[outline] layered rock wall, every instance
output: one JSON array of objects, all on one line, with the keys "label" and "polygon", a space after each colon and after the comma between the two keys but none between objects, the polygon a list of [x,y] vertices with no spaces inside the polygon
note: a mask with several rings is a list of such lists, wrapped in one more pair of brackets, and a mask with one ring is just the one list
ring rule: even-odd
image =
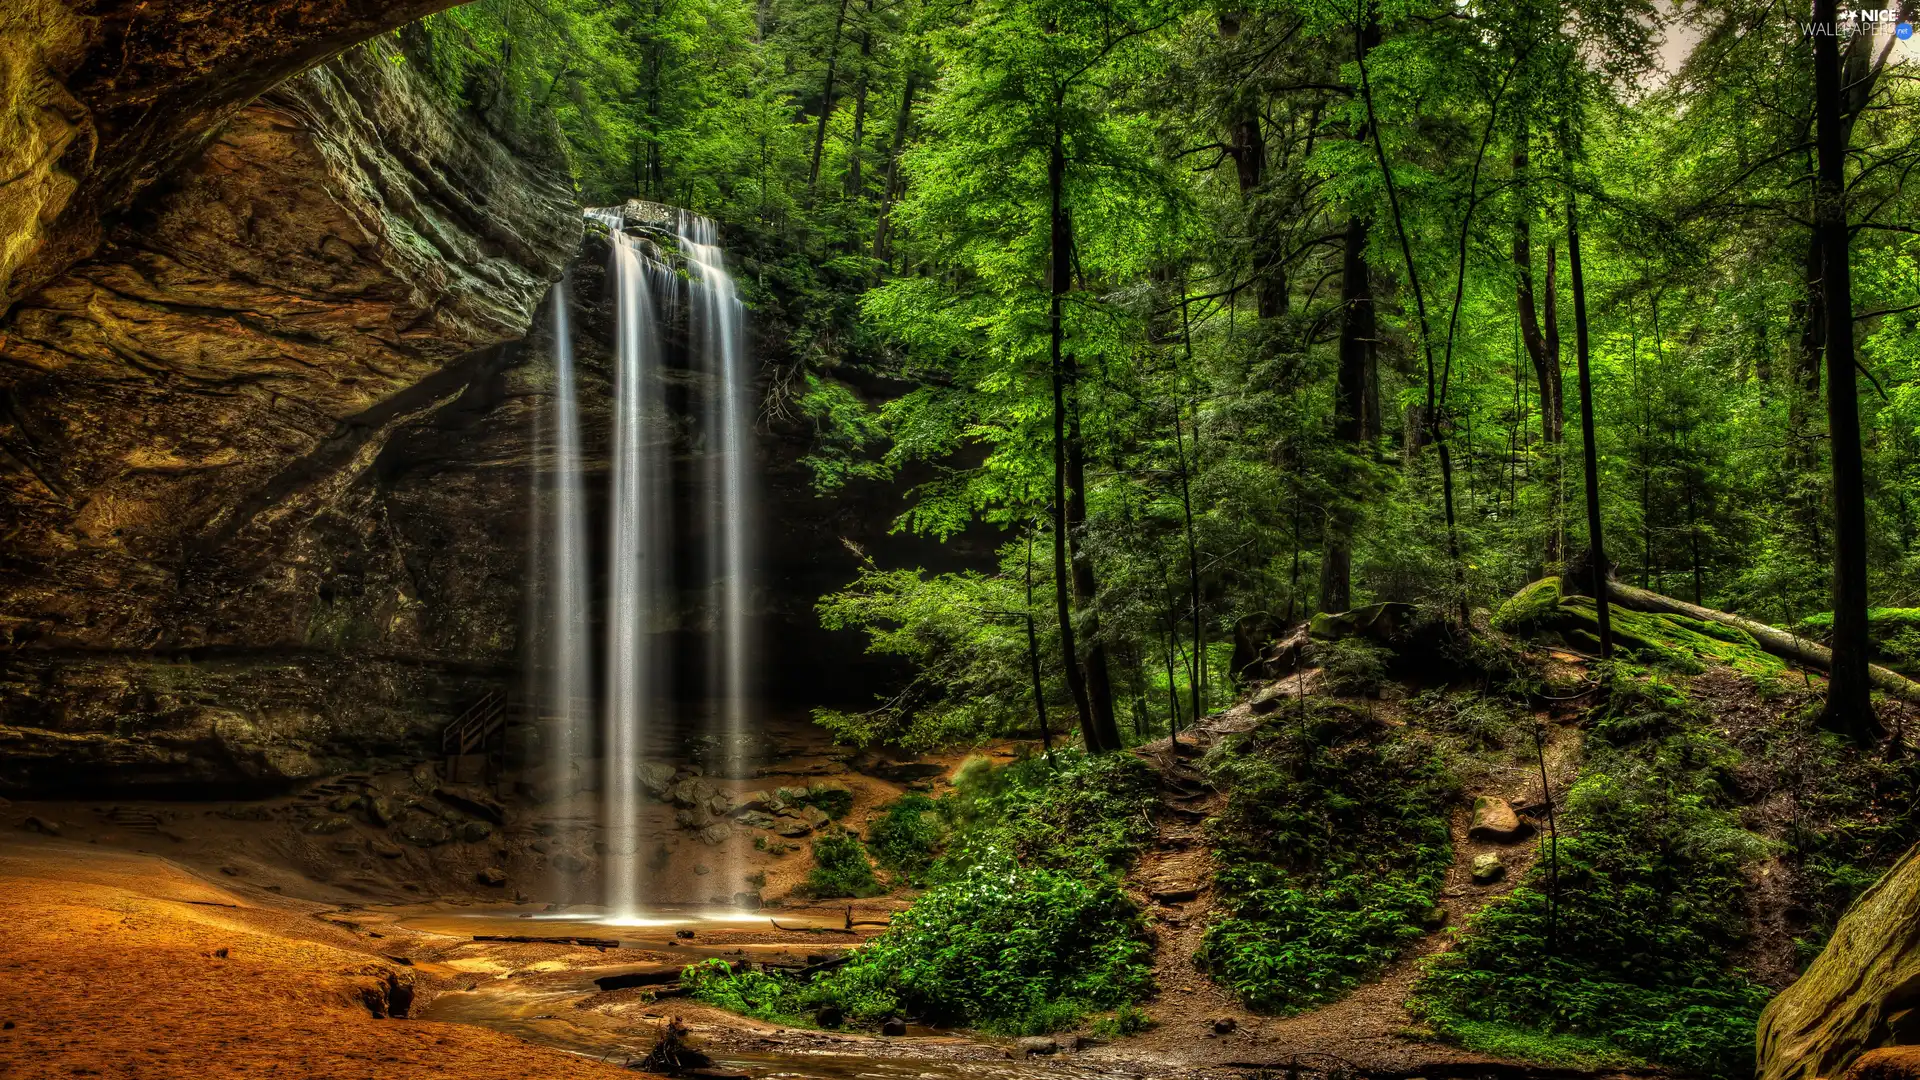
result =
[{"label": "layered rock wall", "polygon": [[111,733],[113,769],[145,775],[139,761],[188,754],[208,780],[297,776],[324,769],[328,748],[375,718],[386,742],[419,741],[457,707],[461,681],[512,659],[518,565],[502,565],[522,478],[486,478],[489,465],[509,466],[496,439],[477,462],[462,448],[445,469],[410,463],[434,494],[393,490],[378,465],[400,432],[496,421],[506,443],[523,438],[514,409],[500,410],[504,374],[549,287],[578,246],[581,229],[569,179],[456,116],[385,40],[288,80],[234,115],[200,157],[108,229],[101,249],[17,304],[0,328],[0,532],[9,538],[0,580],[0,746],[0,784],[58,780],[57,761],[101,761],[62,741]]}]

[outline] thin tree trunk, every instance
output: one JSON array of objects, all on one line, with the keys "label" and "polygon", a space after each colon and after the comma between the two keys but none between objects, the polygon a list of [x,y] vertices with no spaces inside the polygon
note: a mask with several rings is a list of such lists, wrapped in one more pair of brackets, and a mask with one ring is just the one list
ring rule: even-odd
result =
[{"label": "thin tree trunk", "polygon": [[811,190],[818,180],[828,124],[834,108],[834,93],[837,70],[838,47],[841,39],[848,0],[840,0],[831,37],[821,105],[812,151],[808,185]]},{"label": "thin tree trunk", "polygon": [[[856,92],[856,106],[851,140],[849,146],[845,185],[846,192],[849,198],[859,198],[862,187],[862,157],[864,149],[864,127],[867,110],[870,59],[872,48],[872,36],[870,31],[863,30],[861,34],[860,69]],[[871,3],[867,14],[871,15]]]},{"label": "thin tree trunk", "polygon": [[1841,61],[1836,33],[1836,0],[1815,0],[1813,7],[1817,162],[1816,222],[1821,245],[1830,458],[1834,512],[1833,621],[1833,662],[1821,724],[1867,745],[1877,740],[1884,731],[1872,708],[1868,672],[1868,591],[1866,506],[1855,358],[1845,171],[1846,135],[1842,128]]},{"label": "thin tree trunk", "polygon": [[1044,752],[1050,764],[1053,760],[1050,731],[1046,709],[1044,687],[1035,620],[1033,614],[1033,529],[1030,525],[1027,538],[1025,570],[1025,589],[1026,601],[1024,615],[1033,698]]},{"label": "thin tree trunk", "polygon": [[[1201,703],[1205,693],[1206,678],[1204,633],[1201,609],[1202,599],[1190,481],[1191,469],[1185,452],[1178,387],[1178,373],[1176,369],[1176,382],[1173,406],[1177,458],[1180,482],[1190,590],[1190,611],[1195,655],[1199,658],[1198,676],[1192,689],[1193,704],[1192,715],[1197,718],[1203,714]],[[1183,343],[1190,372],[1192,368],[1192,340],[1187,308],[1183,301],[1181,308]],[[1197,466],[1199,455],[1199,423],[1196,415],[1193,463]]]},{"label": "thin tree trunk", "polygon": [[1062,302],[1071,277],[1070,241],[1063,195],[1065,165],[1061,134],[1056,121],[1049,166],[1050,214],[1050,342],[1053,442],[1053,487],[1052,512],[1056,604],[1065,672],[1086,749],[1095,754],[1107,750],[1101,729],[1096,723],[1086,680],[1080,664],[1073,616],[1072,591],[1074,579],[1068,565],[1068,455],[1065,353]]},{"label": "thin tree trunk", "polygon": [[899,160],[910,129],[913,104],[918,82],[918,67],[910,63],[905,76],[901,102],[895,115],[894,128],[886,161],[886,168],[881,201],[877,219],[872,257],[883,264],[890,263],[890,213],[899,189]]},{"label": "thin tree trunk", "polygon": [[1099,620],[1097,581],[1091,558],[1078,541],[1087,519],[1085,455],[1078,405],[1077,363],[1071,351],[1065,353],[1066,382],[1074,397],[1069,403],[1067,451],[1068,510],[1067,521],[1075,595],[1084,612],[1083,620],[1087,638],[1085,672],[1090,707],[1102,751],[1118,750],[1122,745],[1118,732],[1108,653]]},{"label": "thin tree trunk", "polygon": [[[1334,394],[1333,436],[1344,452],[1357,457],[1363,453],[1365,441],[1363,413],[1369,355],[1377,334],[1369,265],[1365,257],[1369,225],[1365,218],[1356,214],[1348,219],[1342,263],[1342,316]],[[1329,514],[1322,560],[1319,603],[1323,611],[1346,611],[1352,606],[1351,589],[1352,533],[1357,515],[1347,492],[1341,492]]]},{"label": "thin tree trunk", "polygon": [[1602,529],[1595,427],[1590,366],[1589,330],[1585,298],[1577,214],[1577,196],[1569,191],[1567,220],[1570,267],[1575,314],[1576,354],[1582,428],[1586,510],[1589,538],[1589,558],[1592,594],[1596,599],[1601,657],[1611,658],[1612,642],[1610,611],[1606,589],[1607,564]]}]

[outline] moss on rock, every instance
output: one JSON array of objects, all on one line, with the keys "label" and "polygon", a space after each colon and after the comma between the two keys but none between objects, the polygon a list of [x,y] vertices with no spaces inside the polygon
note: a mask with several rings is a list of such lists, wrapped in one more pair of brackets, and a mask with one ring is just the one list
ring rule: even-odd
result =
[{"label": "moss on rock", "polygon": [[1525,634],[1535,631],[1543,620],[1550,620],[1563,597],[1559,577],[1546,577],[1529,584],[1501,605],[1492,617],[1491,624],[1494,629],[1513,634]]}]

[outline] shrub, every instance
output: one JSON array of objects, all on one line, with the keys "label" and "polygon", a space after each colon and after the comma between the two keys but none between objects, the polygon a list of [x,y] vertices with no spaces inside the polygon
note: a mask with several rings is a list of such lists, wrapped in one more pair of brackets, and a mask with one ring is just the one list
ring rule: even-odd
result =
[{"label": "shrub", "polygon": [[933,865],[935,854],[944,832],[937,803],[926,795],[910,793],[888,805],[869,830],[868,847],[879,864],[910,884],[924,885]]},{"label": "shrub", "polygon": [[819,898],[870,897],[887,891],[876,878],[864,847],[858,839],[843,831],[820,835],[813,843],[814,866],[810,871],[804,888],[807,894]]},{"label": "shrub", "polygon": [[1314,659],[1322,667],[1326,680],[1326,688],[1329,693],[1340,696],[1377,695],[1386,682],[1388,666],[1393,654],[1389,649],[1360,637],[1351,637],[1339,640],[1316,642],[1314,646]]}]

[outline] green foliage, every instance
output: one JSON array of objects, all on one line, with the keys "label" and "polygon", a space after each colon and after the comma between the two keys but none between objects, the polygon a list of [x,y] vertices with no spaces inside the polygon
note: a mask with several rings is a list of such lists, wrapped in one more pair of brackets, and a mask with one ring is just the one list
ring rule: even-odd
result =
[{"label": "green foliage", "polygon": [[814,864],[803,887],[807,895],[819,898],[864,897],[879,895],[887,890],[876,878],[865,848],[857,838],[844,832],[828,832],[813,840],[812,851]]},{"label": "green foliage", "polygon": [[[1063,754],[1057,770],[1038,758],[995,768],[982,760],[962,771],[956,791],[938,801],[937,812],[953,829],[946,851],[925,873],[932,886],[879,937],[856,950],[850,964],[803,984],[786,976],[698,974],[693,995],[728,1009],[791,1023],[830,1002],[856,1024],[874,1024],[890,1016],[915,1016],[931,1022],[1011,1034],[1040,1033],[1073,1026],[1090,1014],[1113,1011],[1113,1022],[1137,1026],[1142,1018],[1126,1008],[1151,992],[1151,954],[1142,913],[1121,888],[1119,877],[1151,831],[1145,816],[1154,796],[1148,766],[1127,754],[1095,758]],[[910,795],[895,803],[874,830],[882,850],[923,858],[930,799]]]},{"label": "green foliage", "polygon": [[1589,758],[1560,815],[1558,848],[1543,855],[1518,888],[1473,914],[1453,949],[1434,958],[1416,992],[1416,1008],[1440,1033],[1488,1052],[1535,1053],[1542,1061],[1654,1062],[1701,1074],[1730,1077],[1751,1073],[1754,1019],[1769,993],[1728,964],[1746,934],[1743,865],[1767,852],[1764,841],[1743,829],[1729,805],[1728,776],[1738,757],[1671,685],[1615,673],[1607,703],[1597,709]]},{"label": "green foliage", "polygon": [[795,804],[814,807],[827,814],[829,818],[836,821],[846,816],[852,809],[854,802],[853,792],[844,787],[825,784],[812,784],[801,795],[788,801]]},{"label": "green foliage", "polygon": [[1388,732],[1346,707],[1318,701],[1305,716],[1277,714],[1251,733],[1219,745],[1208,758],[1213,781],[1231,791],[1226,810],[1215,824],[1217,898],[1232,913],[1209,927],[1197,961],[1240,999],[1260,1011],[1285,1012],[1336,999],[1423,934],[1422,923],[1435,903],[1452,857],[1445,810],[1456,789],[1429,742]]},{"label": "green foliage", "polygon": [[936,802],[925,794],[909,793],[889,804],[869,829],[867,844],[879,865],[895,874],[908,884],[924,885],[945,832]]},{"label": "green foliage", "polygon": [[1324,670],[1327,692],[1338,696],[1377,695],[1386,682],[1387,666],[1393,655],[1390,649],[1357,636],[1337,640],[1317,642],[1314,647],[1314,659]]}]

